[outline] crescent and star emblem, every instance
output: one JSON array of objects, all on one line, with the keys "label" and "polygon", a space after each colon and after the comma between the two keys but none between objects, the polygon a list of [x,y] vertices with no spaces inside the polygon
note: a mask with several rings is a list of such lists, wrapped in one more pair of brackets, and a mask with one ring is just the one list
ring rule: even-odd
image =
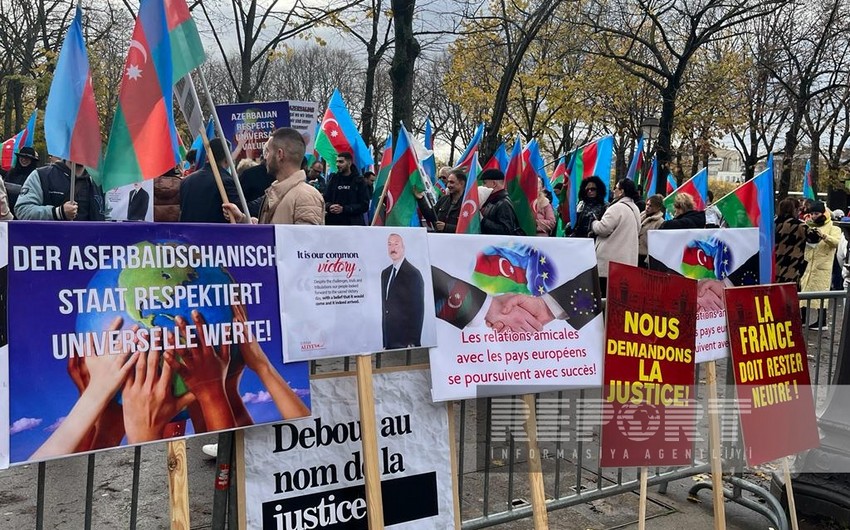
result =
[{"label": "crescent and star emblem", "polygon": [[394,199],[392,194],[393,193],[388,190],[386,194],[386,204],[385,215],[390,213],[394,205],[395,200]]},{"label": "crescent and star emblem", "polygon": [[[136,64],[131,63],[127,68],[127,77],[132,80],[136,80],[140,78],[142,74],[141,68]],[[138,40],[131,40],[129,46],[129,50],[136,49],[142,56],[144,65],[147,61],[147,53],[143,45]],[[129,52],[128,54],[128,60],[129,58]]]},{"label": "crescent and star emblem", "polygon": [[453,309],[457,309],[461,307],[462,303],[462,298],[457,292],[448,298],[447,303],[448,306]]},{"label": "crescent and star emblem", "polygon": [[[500,256],[498,263],[499,272],[506,277],[511,277],[514,271],[514,267],[504,258]],[[507,265],[507,273],[504,267],[504,265]]]}]

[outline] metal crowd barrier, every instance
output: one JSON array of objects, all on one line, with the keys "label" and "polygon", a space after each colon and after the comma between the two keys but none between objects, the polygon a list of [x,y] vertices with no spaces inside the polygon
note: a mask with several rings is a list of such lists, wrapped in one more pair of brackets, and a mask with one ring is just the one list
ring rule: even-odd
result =
[{"label": "metal crowd barrier", "polygon": [[[458,485],[463,529],[468,530],[492,527],[532,516],[531,504],[523,497],[528,495],[527,466],[522,442],[511,433],[494,435],[493,424],[511,398],[481,398],[455,404],[458,460]],[[569,435],[581,421],[583,405],[600,390],[555,391],[537,395],[538,415],[555,419],[555,425],[538,426],[543,467],[548,512],[555,511],[634,492],[640,485],[635,469],[602,469],[598,457],[599,427],[585,431],[586,438],[569,440]],[[55,527],[88,528],[103,526],[93,523],[98,503],[94,493],[103,489],[103,484],[95,485],[98,461],[105,459],[101,453],[67,459],[85,462],[85,488],[81,493],[76,489],[66,491],[72,500],[81,500],[82,517],[62,511],[59,522],[45,499],[46,487],[64,489],[63,484],[51,484],[47,477],[52,466],[63,466],[63,461],[48,462],[0,472],[0,502],[22,492],[6,490],[10,482],[3,479],[11,473],[36,480],[34,510],[24,509],[33,518],[18,527],[44,529],[46,510]],[[813,301],[828,301],[826,329],[809,330],[803,322],[816,404],[822,403],[837,365],[838,343],[847,293],[843,291],[800,293],[801,304],[811,316]],[[122,450],[125,459],[120,465],[131,467],[130,485],[109,501],[124,503],[124,520],[108,522],[111,528],[150,528],[150,524],[140,523],[140,505],[155,511],[167,518],[168,492],[165,482],[140,494],[140,483],[145,479],[142,463],[166,467],[162,444]],[[740,468],[724,476],[726,498],[761,514],[778,530],[789,528],[787,518],[778,500],[765,489],[747,480]],[[665,494],[669,482],[710,472],[707,453],[697,442],[690,466],[650,470],[649,485],[659,486],[659,493]],[[233,528],[232,503],[225,499],[231,510],[214,505],[208,510],[193,510],[192,528]],[[427,351],[415,350],[401,354],[376,354],[376,367],[427,363]],[[352,370],[351,359],[339,361],[313,361],[310,373]],[[193,503],[209,504],[214,492],[214,469],[202,470],[209,475],[208,490],[194,493]],[[702,489],[711,489],[711,482],[698,482],[689,491],[695,497]],[[567,439],[546,440],[545,429],[567,435]],[[0,513],[0,521],[12,516],[22,514]],[[698,401],[706,401],[698,383]],[[705,426],[699,428],[702,438],[708,439]],[[696,381],[700,383],[700,369],[698,365]],[[68,481],[71,477],[63,476],[57,481]],[[717,369],[722,374],[722,362]]]}]

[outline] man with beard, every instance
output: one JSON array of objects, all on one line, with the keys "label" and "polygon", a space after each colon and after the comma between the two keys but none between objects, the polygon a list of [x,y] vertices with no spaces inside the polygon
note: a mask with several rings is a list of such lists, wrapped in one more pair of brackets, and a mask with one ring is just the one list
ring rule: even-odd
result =
[{"label": "man with beard", "polygon": [[369,203],[371,198],[366,181],[360,174],[354,163],[351,153],[343,152],[338,154],[336,159],[337,171],[329,176],[324,197],[326,208],[325,225],[366,225],[364,214],[368,211]]}]

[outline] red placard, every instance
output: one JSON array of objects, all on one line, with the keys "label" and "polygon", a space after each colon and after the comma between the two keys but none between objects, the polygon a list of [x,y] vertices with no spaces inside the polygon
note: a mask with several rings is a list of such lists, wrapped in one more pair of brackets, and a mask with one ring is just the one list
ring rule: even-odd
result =
[{"label": "red placard", "polygon": [[754,466],[819,446],[819,440],[807,359],[806,344],[802,334],[799,304],[795,284],[775,284],[773,285],[730,288],[725,290],[727,323],[732,360],[735,376],[745,456],[749,465]]},{"label": "red placard", "polygon": [[606,353],[604,363],[604,392],[605,422],[602,429],[602,446],[601,465],[607,467],[685,465],[691,462],[695,428],[694,366],[696,333],[697,282],[682,276],[643,269],[617,263],[610,263],[606,317]]}]

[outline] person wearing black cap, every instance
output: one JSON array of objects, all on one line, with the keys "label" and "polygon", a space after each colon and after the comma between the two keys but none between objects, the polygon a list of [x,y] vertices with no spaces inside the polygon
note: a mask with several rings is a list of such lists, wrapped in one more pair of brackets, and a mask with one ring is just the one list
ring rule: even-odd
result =
[{"label": "person wearing black cap", "polygon": [[33,147],[23,147],[16,154],[16,163],[9,171],[4,180],[8,194],[9,204],[13,211],[23,184],[32,171],[38,168],[39,156]]},{"label": "person wearing black cap", "polygon": [[481,207],[481,233],[497,235],[526,235],[521,228],[510,197],[505,187],[505,176],[499,169],[491,168],[481,172],[480,178],[484,186],[492,190],[490,195]]}]

